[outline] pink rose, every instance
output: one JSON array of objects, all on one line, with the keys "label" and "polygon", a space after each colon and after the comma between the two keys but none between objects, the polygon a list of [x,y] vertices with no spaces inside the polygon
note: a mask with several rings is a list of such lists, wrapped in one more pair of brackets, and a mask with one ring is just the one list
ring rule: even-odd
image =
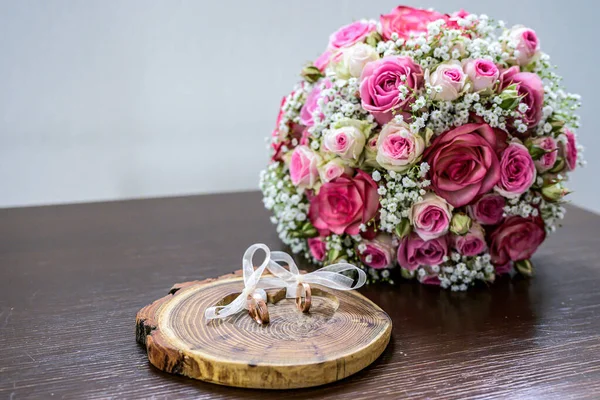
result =
[{"label": "pink rose", "polygon": [[539,218],[525,218],[518,216],[513,216],[506,219],[504,223],[491,233],[490,238],[490,249],[491,261],[496,265],[503,265],[511,261],[517,261],[529,259],[545,239],[546,235],[543,219]]},{"label": "pink rose", "polygon": [[321,89],[317,84],[309,94],[306,99],[305,103],[301,109],[300,114],[300,121],[305,127],[310,127],[314,125],[313,114],[318,108],[318,102],[321,93]]},{"label": "pink rose", "polygon": [[486,194],[473,204],[467,207],[468,214],[477,222],[484,225],[494,225],[502,221],[504,211],[503,209],[506,204],[505,198],[497,194]]},{"label": "pink rose", "polygon": [[512,268],[512,263],[510,262],[506,262],[508,263],[500,265],[496,265],[494,266],[495,272],[495,274],[499,275],[506,274],[510,272]]},{"label": "pink rose", "polygon": [[401,267],[412,271],[416,269],[421,265],[428,266],[438,265],[444,262],[444,258],[448,252],[448,243],[447,236],[441,237],[427,241],[420,238],[417,234],[413,232],[402,239],[399,246],[397,254],[398,262]]},{"label": "pink rose", "polygon": [[343,163],[342,159],[336,158],[319,167],[319,174],[322,182],[329,182],[345,174],[349,176],[353,174],[353,169]]},{"label": "pink rose", "polygon": [[325,258],[327,252],[325,238],[323,237],[317,237],[308,239],[308,244],[311,255],[318,261],[323,261]]},{"label": "pink rose", "polygon": [[379,135],[377,143],[377,148],[376,161],[383,168],[397,172],[402,172],[406,171],[419,161],[422,154],[425,148],[425,140],[417,133],[411,132],[409,126],[405,123],[397,123],[389,122],[383,128]]},{"label": "pink rose", "polygon": [[546,151],[546,153],[540,158],[534,161],[535,166],[538,172],[541,173],[545,172],[552,168],[556,162],[558,153],[557,149],[558,149],[556,142],[553,137],[547,136],[549,137],[537,137],[532,140],[532,144]]},{"label": "pink rose", "polygon": [[542,116],[544,93],[544,89],[542,80],[537,74],[528,72],[514,72],[518,70],[512,67],[502,73],[502,91],[508,86],[514,84],[516,85],[518,94],[522,97],[521,102],[527,104],[528,110],[522,116],[523,123],[530,128],[538,124]]},{"label": "pink rose", "polygon": [[[372,240],[363,240],[359,246],[359,256],[362,262],[369,267],[377,269],[390,268],[394,265],[394,257],[395,249],[394,249],[392,236],[388,234],[383,233],[380,234]],[[361,245],[365,246],[361,253]]]},{"label": "pink rose", "polygon": [[519,142],[512,142],[503,153],[500,162],[500,178],[495,188],[498,193],[505,197],[510,198],[518,197],[529,189],[536,179],[536,170],[534,162],[527,148]]},{"label": "pink rose", "polygon": [[444,235],[448,232],[452,215],[452,207],[442,198],[430,192],[425,195],[422,201],[414,203],[409,214],[409,218],[415,232],[424,240],[430,240]]},{"label": "pink rose", "polygon": [[459,97],[465,82],[465,76],[460,62],[454,60],[440,64],[428,78],[427,80],[429,84],[435,87],[439,87],[442,91],[434,91],[432,97],[435,100],[451,101],[455,100]]},{"label": "pink rose", "polygon": [[[420,89],[423,84],[423,69],[409,57],[397,56],[388,56],[376,61],[368,62],[362,72],[361,78],[360,93],[363,108],[370,112],[381,125],[390,121],[396,112],[407,110],[414,101],[414,95],[412,91]],[[400,93],[399,86],[405,86],[408,90],[404,98],[400,100]]]},{"label": "pink rose", "polygon": [[496,154],[501,147],[502,143],[498,141],[495,131],[488,124],[482,123],[478,124],[470,123],[446,132],[437,137],[426,150],[423,159],[430,165],[429,176],[433,187],[436,193],[455,207],[460,207],[469,203],[478,196],[491,190],[496,184],[500,176],[500,164]]},{"label": "pink rose", "polygon": [[306,188],[311,188],[317,183],[319,175],[317,168],[321,161],[321,157],[307,146],[297,146],[292,154],[289,167],[292,183],[296,186]]},{"label": "pink rose", "polygon": [[329,49],[338,49],[350,46],[362,40],[370,33],[376,30],[376,23],[365,21],[355,21],[353,23],[343,26],[330,36],[329,45]]},{"label": "pink rose", "polygon": [[427,25],[431,22],[441,19],[448,19],[445,15],[432,11],[404,6],[398,6],[389,14],[381,15],[380,19],[382,30],[382,35],[385,40],[390,40],[393,33],[397,33],[399,37],[407,39],[411,34],[417,34],[427,32]]},{"label": "pink rose", "polygon": [[314,62],[314,66],[320,70],[323,73],[329,64],[332,55],[332,51],[327,50],[321,54]]},{"label": "pink rose", "polygon": [[485,231],[479,224],[473,223],[470,229],[466,234],[461,236],[457,235],[453,235],[453,240],[454,246],[459,253],[465,256],[475,256],[482,253],[488,248],[485,239]]},{"label": "pink rose", "polygon": [[521,26],[514,26],[509,34],[509,40],[514,50],[514,58],[517,64],[521,66],[524,66],[530,63],[539,53],[540,47],[538,38],[534,30]]},{"label": "pink rose", "polygon": [[560,155],[565,159],[566,165],[568,170],[571,171],[575,169],[577,165],[578,150],[577,149],[575,134],[568,129],[566,129],[559,139],[559,147]]},{"label": "pink rose", "polygon": [[377,192],[377,185],[367,173],[359,170],[353,178],[342,176],[322,185],[317,196],[313,197],[310,201],[309,218],[312,224],[321,231],[331,231],[338,235],[345,233],[355,235],[359,233],[359,226],[369,221],[375,216],[379,206],[379,196]]},{"label": "pink rose", "polygon": [[499,77],[499,70],[495,64],[491,61],[483,59],[468,60],[464,66],[464,70],[468,77],[471,83],[471,91],[476,92],[487,89],[492,88],[498,79]]},{"label": "pink rose", "polygon": [[441,282],[438,275],[436,274],[428,275],[430,274],[422,276],[418,276],[418,279],[421,284],[439,286]]}]

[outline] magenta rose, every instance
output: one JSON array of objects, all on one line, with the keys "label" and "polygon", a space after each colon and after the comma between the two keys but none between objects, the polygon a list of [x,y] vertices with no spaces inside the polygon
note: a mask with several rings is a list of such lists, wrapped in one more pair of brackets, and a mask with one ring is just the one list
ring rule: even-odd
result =
[{"label": "magenta rose", "polygon": [[376,30],[376,23],[365,21],[356,21],[352,23],[344,26],[340,28],[330,36],[329,44],[329,48],[333,50],[351,46],[356,43],[363,40],[367,35]]},{"label": "magenta rose", "polygon": [[[413,91],[423,87],[423,69],[409,57],[397,56],[389,56],[381,59],[367,63],[362,72],[361,77],[360,94],[363,108],[372,113],[378,123],[383,125],[391,120],[396,112],[407,110],[414,101]],[[400,98],[399,86],[405,86],[409,89],[403,99]],[[404,75],[405,80],[401,79]]]},{"label": "magenta rose", "polygon": [[558,150],[557,144],[553,137],[548,136],[544,137],[537,137],[532,140],[532,144],[546,151],[547,152],[538,159],[534,161],[537,171],[541,173],[545,172],[552,168],[556,162],[558,153],[557,148]]},{"label": "magenta rose", "polygon": [[323,237],[317,237],[308,239],[308,244],[311,255],[318,261],[323,261],[325,258],[327,252],[325,238]]},{"label": "magenta rose", "polygon": [[536,177],[536,170],[534,162],[527,148],[519,142],[512,142],[503,153],[500,162],[500,178],[495,188],[496,191],[503,196],[509,198],[517,197],[527,191],[535,181]]},{"label": "magenta rose", "polygon": [[560,149],[560,154],[565,160],[567,168],[570,172],[576,168],[578,152],[576,143],[576,139],[574,133],[568,129],[565,129],[565,134],[561,135],[559,143],[560,144],[559,151]]},{"label": "magenta rose", "polygon": [[404,6],[397,6],[391,13],[380,16],[380,20],[382,29],[382,35],[385,40],[390,40],[393,33],[397,33],[399,37],[407,39],[411,34],[417,34],[427,32],[427,25],[431,22],[441,19],[448,19],[445,15],[432,11]]},{"label": "magenta rose", "polygon": [[363,240],[359,246],[359,256],[362,262],[369,267],[377,269],[390,268],[394,265],[394,257],[395,249],[394,249],[392,236],[388,234],[383,233],[371,240]]},{"label": "magenta rose", "polygon": [[495,272],[495,274],[499,275],[506,274],[510,272],[512,268],[512,263],[510,262],[506,262],[508,263],[500,265],[496,265],[494,266]]},{"label": "magenta rose", "polygon": [[441,282],[438,275],[434,274],[430,275],[428,274],[421,277],[420,275],[418,278],[419,282],[422,284],[430,285],[439,286]]},{"label": "magenta rose", "polygon": [[513,261],[517,261],[529,259],[545,239],[546,235],[543,219],[539,218],[525,218],[518,216],[513,216],[506,219],[503,224],[494,230],[490,236],[490,249],[491,261],[496,265],[503,265]]},{"label": "magenta rose", "polygon": [[526,104],[528,108],[526,112],[522,114],[522,121],[530,128],[538,124],[541,119],[543,106],[544,92],[543,82],[537,74],[528,72],[516,72],[519,68],[512,67],[502,73],[502,90],[508,86],[514,84],[516,85],[518,94],[522,97],[521,102]]},{"label": "magenta rose", "polygon": [[454,207],[460,207],[468,204],[478,196],[488,192],[496,185],[500,176],[500,164],[496,154],[501,148],[502,144],[497,138],[494,130],[487,124],[483,123],[477,124],[467,124],[446,132],[437,137],[426,150],[423,158],[430,166],[429,175],[432,186],[437,194],[443,198]]},{"label": "magenta rose", "polygon": [[422,201],[414,203],[409,214],[409,218],[414,228],[414,230],[422,239],[427,240],[433,239],[444,235],[448,232],[452,215],[452,207],[442,198],[430,192],[425,195]]},{"label": "magenta rose", "polygon": [[465,256],[475,256],[482,253],[488,248],[485,239],[485,231],[479,224],[473,223],[469,231],[464,235],[453,235],[453,240],[454,248],[461,254]]},{"label": "magenta rose", "polygon": [[347,233],[353,235],[359,234],[359,226],[369,221],[375,216],[379,206],[379,196],[377,192],[377,185],[367,173],[359,170],[353,178],[344,175],[322,185],[318,194],[310,200],[309,219],[316,228],[322,231],[331,231],[337,234]]},{"label": "magenta rose", "polygon": [[479,223],[485,225],[494,225],[500,223],[503,218],[504,208],[506,204],[505,198],[503,196],[496,194],[486,194],[474,203],[467,207],[467,211],[471,218],[472,218]]},{"label": "magenta rose", "polygon": [[417,234],[413,232],[402,239],[399,246],[397,254],[398,262],[401,267],[413,271],[422,265],[429,266],[438,265],[442,263],[448,252],[448,241],[447,236],[441,237],[427,241],[420,238]]}]

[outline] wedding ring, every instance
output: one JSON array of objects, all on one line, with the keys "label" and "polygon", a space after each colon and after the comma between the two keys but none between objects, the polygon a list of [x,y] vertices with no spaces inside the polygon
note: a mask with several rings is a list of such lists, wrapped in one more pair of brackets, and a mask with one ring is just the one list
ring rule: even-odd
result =
[{"label": "wedding ring", "polygon": [[[309,311],[311,304],[311,289],[309,284],[305,283],[298,283],[296,290],[296,305],[298,309],[304,313],[306,313]],[[304,291],[304,298],[301,296]]]},{"label": "wedding ring", "polygon": [[248,311],[250,316],[258,323],[262,325],[270,323],[270,316],[269,318],[268,308],[265,300],[260,293],[254,293],[250,295],[249,294],[247,299],[248,305]]}]

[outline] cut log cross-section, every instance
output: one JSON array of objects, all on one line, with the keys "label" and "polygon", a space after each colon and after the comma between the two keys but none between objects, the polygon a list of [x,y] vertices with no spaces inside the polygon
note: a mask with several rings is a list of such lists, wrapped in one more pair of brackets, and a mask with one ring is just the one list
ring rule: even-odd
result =
[{"label": "cut log cross-section", "polygon": [[286,299],[284,290],[268,291],[269,325],[259,325],[245,311],[221,320],[205,321],[203,314],[206,307],[230,302],[242,291],[243,282],[239,272],[218,278],[175,285],[168,295],[143,308],[137,313],[137,341],[146,347],[150,363],[161,370],[223,385],[252,388],[282,389],[317,386],[344,378],[368,366],[383,352],[389,341],[392,325],[389,316],[376,305],[356,291],[336,291],[314,285],[310,313],[301,313],[296,307],[294,299]]}]

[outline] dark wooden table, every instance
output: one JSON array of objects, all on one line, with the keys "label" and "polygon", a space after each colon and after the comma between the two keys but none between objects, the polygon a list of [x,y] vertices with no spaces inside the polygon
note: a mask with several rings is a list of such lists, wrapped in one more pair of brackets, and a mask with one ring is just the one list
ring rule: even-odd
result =
[{"label": "dark wooden table", "polygon": [[249,244],[261,241],[276,249],[282,247],[257,192],[175,198],[0,210],[0,398],[249,398],[264,399],[345,398],[354,400],[362,398],[550,398],[555,399],[600,398],[600,216],[570,206],[564,228],[550,237],[534,258],[538,274],[533,280],[503,279],[492,286],[465,293],[454,293],[406,282],[393,286],[370,286],[361,291],[384,309],[395,321],[391,343],[383,355],[370,367],[345,380],[319,388],[281,392],[245,390],[222,387],[162,373],[148,364],[144,350],[135,342],[134,317],[139,308],[167,293],[173,283],[217,276],[239,268],[242,253]]}]

